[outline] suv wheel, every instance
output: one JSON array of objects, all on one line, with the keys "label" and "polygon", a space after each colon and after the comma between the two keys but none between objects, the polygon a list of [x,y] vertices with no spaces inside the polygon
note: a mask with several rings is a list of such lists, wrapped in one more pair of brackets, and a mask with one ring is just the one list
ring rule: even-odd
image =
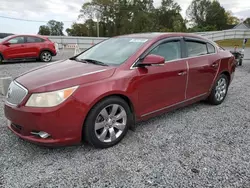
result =
[{"label": "suv wheel", "polygon": [[3,61],[3,58],[0,54],[0,65]]},{"label": "suv wheel", "polygon": [[52,56],[51,52],[47,51],[43,51],[45,52],[42,52],[40,56],[40,60],[44,62],[50,62],[52,60]]}]

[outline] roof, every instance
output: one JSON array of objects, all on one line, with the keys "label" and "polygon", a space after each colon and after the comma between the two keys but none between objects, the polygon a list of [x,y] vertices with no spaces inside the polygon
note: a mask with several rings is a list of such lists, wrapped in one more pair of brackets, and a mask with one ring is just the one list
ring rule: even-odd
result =
[{"label": "roof", "polygon": [[234,27],[232,28],[235,29],[250,29],[250,26],[249,25],[242,22],[243,23],[240,23]]},{"label": "roof", "polygon": [[22,36],[26,36],[35,37],[46,38],[46,36],[41,35],[27,34],[13,34],[10,36],[15,37]]},{"label": "roof", "polygon": [[181,36],[186,37],[184,36],[189,37],[194,37],[204,39],[206,38],[200,36],[196,34],[188,33],[171,32],[150,32],[148,33],[137,33],[125,35],[117,36],[118,37],[125,37],[134,38],[132,37],[137,38],[145,38],[152,39],[156,38],[171,37],[176,37]]}]

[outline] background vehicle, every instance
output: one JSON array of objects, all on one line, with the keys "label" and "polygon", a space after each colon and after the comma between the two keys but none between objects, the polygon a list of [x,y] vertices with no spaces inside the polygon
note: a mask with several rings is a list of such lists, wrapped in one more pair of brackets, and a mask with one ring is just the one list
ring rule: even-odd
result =
[{"label": "background vehicle", "polygon": [[49,62],[52,60],[52,56],[56,56],[56,51],[54,43],[52,42],[47,38],[42,36],[34,35],[12,35],[1,39],[0,44],[0,62],[4,61],[13,60],[35,59],[40,60],[44,62]]},{"label": "background vehicle", "polygon": [[80,54],[67,60],[55,62],[26,73],[15,79],[10,86],[5,106],[5,115],[10,122],[9,127],[15,134],[26,140],[45,145],[66,145],[78,143],[83,139],[96,147],[105,148],[117,144],[125,135],[129,128],[134,128],[135,121],[140,121],[183,106],[202,100],[208,100],[211,104],[218,105],[224,101],[235,70],[234,56],[228,51],[221,49],[211,41],[194,35],[182,33],[145,33],[143,34],[134,34],[110,38],[92,47]]},{"label": "background vehicle", "polygon": [[242,64],[244,56],[244,52],[240,51],[230,51],[235,57],[236,62],[237,66],[242,66]]}]

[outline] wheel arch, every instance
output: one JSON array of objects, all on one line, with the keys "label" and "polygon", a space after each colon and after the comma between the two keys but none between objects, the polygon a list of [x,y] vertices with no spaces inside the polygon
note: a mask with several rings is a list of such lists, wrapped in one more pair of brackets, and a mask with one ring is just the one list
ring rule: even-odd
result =
[{"label": "wheel arch", "polygon": [[227,76],[229,83],[231,82],[231,76],[229,72],[225,70],[226,71],[222,71],[219,75],[225,74],[223,75]]},{"label": "wheel arch", "polygon": [[41,49],[39,53],[39,58],[43,52],[47,51],[51,53],[52,56],[53,54],[53,53],[51,49],[47,48],[42,48],[44,49]]},{"label": "wheel arch", "polygon": [[132,130],[136,129],[135,128],[135,124],[136,118],[134,104],[133,104],[131,99],[126,95],[123,93],[118,92],[116,93],[109,93],[102,96],[101,96],[94,101],[90,106],[87,112],[82,125],[82,139],[85,139],[83,138],[84,134],[83,132],[85,123],[88,116],[92,108],[97,104],[103,100],[104,100],[110,97],[118,97],[122,99],[128,104],[133,116],[133,119],[134,123],[128,127]]}]

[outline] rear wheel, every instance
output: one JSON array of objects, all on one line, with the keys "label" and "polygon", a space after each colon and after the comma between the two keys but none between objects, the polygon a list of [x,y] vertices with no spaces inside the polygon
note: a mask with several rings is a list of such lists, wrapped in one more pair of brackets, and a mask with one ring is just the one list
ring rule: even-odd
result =
[{"label": "rear wheel", "polygon": [[40,55],[40,60],[44,62],[50,62],[52,60],[52,56],[51,52],[47,51],[43,51]]},{"label": "rear wheel", "polygon": [[221,74],[217,80],[216,81],[211,92],[210,96],[208,98],[209,103],[214,105],[218,105],[222,103],[224,100],[227,94],[229,83],[228,77],[224,74]]},{"label": "rear wheel", "polygon": [[87,142],[94,146],[98,148],[107,148],[115,145],[123,139],[127,132],[130,124],[133,123],[132,113],[128,104],[124,100],[119,97],[109,97],[100,102],[93,107],[90,112],[85,122],[83,130],[83,135]]}]

